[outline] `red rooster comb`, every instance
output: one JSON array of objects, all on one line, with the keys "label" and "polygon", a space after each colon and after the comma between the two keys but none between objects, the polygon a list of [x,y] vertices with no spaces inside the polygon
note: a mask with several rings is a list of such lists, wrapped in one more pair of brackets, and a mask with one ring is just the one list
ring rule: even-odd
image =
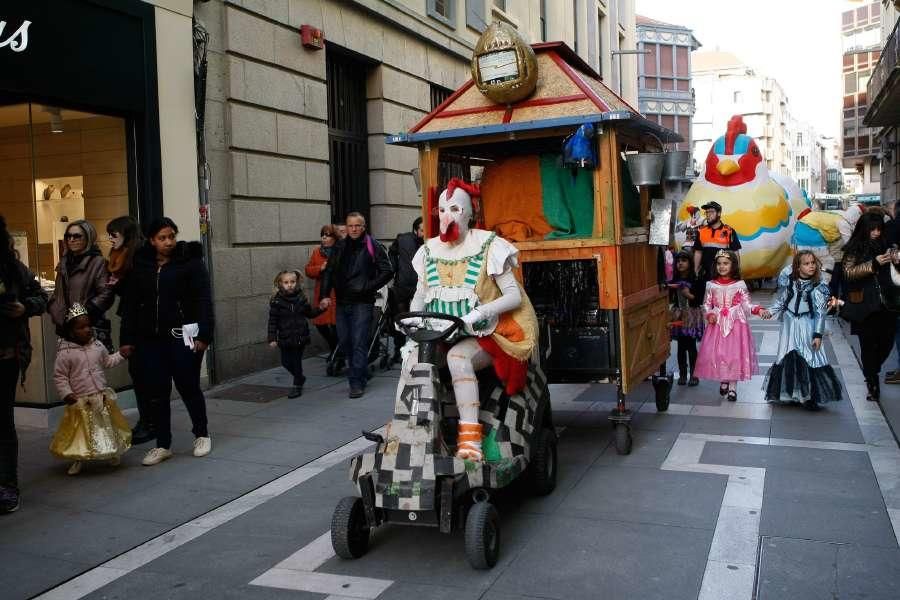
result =
[{"label": "red rooster comb", "polygon": [[476,184],[466,182],[460,178],[454,177],[448,182],[446,190],[448,199],[452,197],[454,190],[458,188],[468,193],[472,200],[472,210],[477,213],[480,209],[480,205],[476,198],[480,197],[480,187]]},{"label": "red rooster comb", "polygon": [[739,134],[746,134],[747,130],[747,127],[743,120],[741,115],[734,115],[729,121],[727,127],[725,139],[726,145],[726,154],[733,154],[735,142]]}]

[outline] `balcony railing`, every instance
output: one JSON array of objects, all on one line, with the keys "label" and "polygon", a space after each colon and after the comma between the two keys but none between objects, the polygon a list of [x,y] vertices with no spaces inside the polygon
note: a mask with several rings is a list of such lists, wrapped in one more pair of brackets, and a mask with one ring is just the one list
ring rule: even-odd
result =
[{"label": "balcony railing", "polygon": [[882,51],[878,62],[867,85],[867,94],[870,104],[864,118],[864,124],[868,126],[888,126],[900,124],[900,31],[900,20],[898,20]]}]

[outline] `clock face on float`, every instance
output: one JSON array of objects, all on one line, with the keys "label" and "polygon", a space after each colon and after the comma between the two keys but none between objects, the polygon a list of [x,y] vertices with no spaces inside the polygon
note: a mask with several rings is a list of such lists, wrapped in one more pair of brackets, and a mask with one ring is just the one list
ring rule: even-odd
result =
[{"label": "clock face on float", "polygon": [[519,67],[516,52],[513,50],[507,50],[483,55],[478,58],[478,64],[482,82],[489,85],[510,81],[516,79],[519,75]]},{"label": "clock face on float", "polygon": [[534,51],[515,29],[505,23],[497,21],[490,25],[483,33],[476,44],[471,63],[472,75],[478,90],[495,103],[506,104],[516,103],[532,94],[537,86],[537,61]]}]

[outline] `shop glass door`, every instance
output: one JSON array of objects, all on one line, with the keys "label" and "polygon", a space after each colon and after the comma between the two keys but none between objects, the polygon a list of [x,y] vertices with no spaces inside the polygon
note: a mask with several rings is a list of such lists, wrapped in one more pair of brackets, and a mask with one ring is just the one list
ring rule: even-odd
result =
[{"label": "shop glass door", "polygon": [[[126,121],[120,118],[31,103],[0,106],[0,211],[6,218],[23,262],[39,277],[42,286],[51,297],[55,292],[56,267],[64,258],[66,249],[63,237],[69,223],[82,219],[88,220],[98,232],[97,245],[103,256],[108,256],[110,248],[106,228],[110,220],[129,213]],[[58,401],[52,378],[57,344],[56,328],[48,315],[29,320],[34,350],[32,363],[27,373],[26,387],[17,394],[17,403],[47,404]],[[107,372],[108,383],[117,390],[130,384],[126,364]],[[113,321],[113,339],[118,340],[119,319],[116,315],[117,303],[105,315]]]}]

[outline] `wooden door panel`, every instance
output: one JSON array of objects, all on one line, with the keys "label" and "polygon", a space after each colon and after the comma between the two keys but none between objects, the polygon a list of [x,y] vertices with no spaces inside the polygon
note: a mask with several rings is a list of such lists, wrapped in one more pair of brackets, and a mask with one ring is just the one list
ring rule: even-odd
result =
[{"label": "wooden door panel", "polygon": [[627,393],[642,382],[645,378],[657,370],[659,366],[668,358],[670,341],[668,324],[669,318],[667,294],[661,292],[659,296],[639,305],[623,310],[620,323],[621,339],[621,350],[620,355],[623,391]]}]

